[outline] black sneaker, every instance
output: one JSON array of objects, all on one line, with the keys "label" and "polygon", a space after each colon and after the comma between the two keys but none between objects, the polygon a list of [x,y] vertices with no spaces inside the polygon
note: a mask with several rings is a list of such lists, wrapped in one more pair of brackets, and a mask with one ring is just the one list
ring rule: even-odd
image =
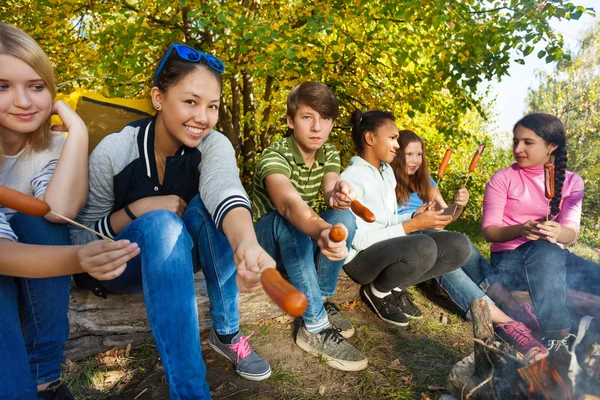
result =
[{"label": "black sneaker", "polygon": [[343,337],[347,339],[353,336],[355,332],[353,325],[350,320],[343,315],[335,304],[331,302],[325,302],[324,305],[329,321],[333,328],[339,329]]},{"label": "black sneaker", "polygon": [[383,298],[380,298],[374,295],[371,290],[369,285],[364,285],[361,290],[366,299],[380,318],[385,321],[395,325],[405,327],[409,325],[408,319],[404,312],[397,303],[392,294],[388,295]]},{"label": "black sneaker", "polygon": [[72,394],[69,390],[67,386],[62,380],[59,380],[54,382],[44,390],[38,392],[37,395],[38,399],[51,400],[76,400]]},{"label": "black sneaker", "polygon": [[405,290],[400,291],[392,290],[392,294],[397,303],[408,318],[419,319],[423,317],[422,312],[415,306],[409,293]]}]

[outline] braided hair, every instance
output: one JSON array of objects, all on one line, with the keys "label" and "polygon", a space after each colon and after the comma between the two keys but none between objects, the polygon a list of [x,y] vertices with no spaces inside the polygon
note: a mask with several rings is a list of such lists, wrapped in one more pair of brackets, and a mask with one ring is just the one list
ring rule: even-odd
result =
[{"label": "braided hair", "polygon": [[550,114],[542,113],[530,113],[514,124],[513,133],[519,125],[534,132],[549,144],[554,144],[558,147],[553,151],[554,161],[554,180],[555,194],[550,204],[551,207],[550,216],[552,218],[559,214],[562,195],[562,190],[568,161],[566,143],[566,135],[564,126],[560,119]]}]

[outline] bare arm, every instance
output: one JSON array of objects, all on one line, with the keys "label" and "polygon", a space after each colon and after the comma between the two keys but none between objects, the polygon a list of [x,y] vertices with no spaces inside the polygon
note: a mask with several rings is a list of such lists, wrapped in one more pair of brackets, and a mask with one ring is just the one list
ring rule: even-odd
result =
[{"label": "bare arm", "polygon": [[[527,231],[526,235],[531,235],[529,240],[536,240],[540,237],[536,232],[535,226],[538,222],[534,221],[528,221],[524,224],[520,224],[508,226],[490,226],[484,229],[483,232],[484,239],[488,242],[499,243],[507,242],[519,238],[523,236],[523,230]],[[533,237],[537,234],[537,238]]]},{"label": "bare arm", "polygon": [[120,241],[112,243],[104,241],[95,241],[86,245],[74,246],[46,246],[25,244],[11,241],[6,239],[0,239],[0,254],[4,255],[0,259],[0,274],[10,276],[33,278],[42,278],[67,275],[75,273],[87,272],[98,279],[113,279],[118,276],[124,271],[127,261],[139,254],[139,249],[136,244],[131,244],[127,241]]},{"label": "bare arm", "polygon": [[237,270],[237,284],[240,291],[245,292],[254,290],[260,288],[260,275],[265,268],[275,268],[276,264],[270,255],[259,245],[255,232],[250,212],[246,208],[238,207],[229,211],[223,219],[222,228],[234,252],[234,260]]},{"label": "bare arm", "polygon": [[[68,131],[68,135],[56,167],[43,196],[43,200],[47,202],[53,211],[69,218],[73,219],[84,206],[88,195],[88,133],[86,125],[76,113],[64,101],[56,101],[53,111],[61,117],[64,125],[52,128],[64,131]],[[48,214],[45,218],[54,223],[64,223],[64,221]]]},{"label": "bare arm", "polygon": [[318,242],[322,252],[329,260],[338,260],[345,259],[348,254],[345,240],[340,242],[334,242],[329,239],[329,232],[332,226],[321,218],[315,211],[310,208],[297,191],[289,179],[284,174],[271,174],[264,178],[265,186],[271,200],[275,206],[279,214],[287,220],[300,231]]},{"label": "bare arm", "polygon": [[296,228],[313,239],[318,240],[322,231],[331,228],[331,225],[325,221],[313,210],[308,205],[302,198],[289,179],[285,176],[281,174],[272,174],[267,176],[264,180],[267,191],[271,200],[275,206],[279,214],[289,221]]}]

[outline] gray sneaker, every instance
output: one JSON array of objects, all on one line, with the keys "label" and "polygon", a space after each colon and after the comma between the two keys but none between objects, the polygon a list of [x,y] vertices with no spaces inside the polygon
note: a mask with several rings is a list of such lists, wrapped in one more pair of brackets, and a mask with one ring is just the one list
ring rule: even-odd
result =
[{"label": "gray sneaker", "polygon": [[232,340],[232,344],[228,345],[221,343],[213,327],[211,329],[208,338],[208,344],[212,349],[229,359],[235,365],[237,373],[244,378],[255,381],[260,381],[268,378],[271,374],[271,369],[267,361],[255,353],[250,347],[248,343],[250,336],[243,336],[240,331]]},{"label": "gray sneaker", "polygon": [[353,325],[350,320],[343,315],[335,304],[331,302],[325,302],[324,305],[329,321],[333,328],[339,329],[343,337],[347,339],[353,336],[355,332]]},{"label": "gray sneaker", "polygon": [[313,334],[307,331],[305,327],[301,327],[298,331],[296,338],[296,344],[301,348],[311,354],[317,356],[322,357],[326,360],[328,365],[333,368],[345,371],[359,371],[367,368],[368,360],[360,352],[344,339],[339,330],[334,328],[328,328],[318,334]]}]

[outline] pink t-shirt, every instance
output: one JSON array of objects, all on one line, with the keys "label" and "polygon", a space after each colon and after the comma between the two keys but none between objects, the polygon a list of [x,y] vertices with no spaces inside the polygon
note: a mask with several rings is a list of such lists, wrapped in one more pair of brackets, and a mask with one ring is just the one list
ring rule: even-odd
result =
[{"label": "pink t-shirt", "polygon": [[[528,220],[538,220],[546,217],[548,208],[548,201],[545,196],[543,166],[521,168],[515,163],[509,167],[498,171],[487,184],[484,199],[482,229],[492,226],[510,226],[524,223]],[[582,179],[578,174],[566,171],[562,192],[560,212],[554,219],[563,226],[573,229],[579,235],[582,200],[584,193],[584,184]],[[518,238],[507,242],[491,244],[491,251],[495,252],[514,249],[526,242],[526,238]]]}]

